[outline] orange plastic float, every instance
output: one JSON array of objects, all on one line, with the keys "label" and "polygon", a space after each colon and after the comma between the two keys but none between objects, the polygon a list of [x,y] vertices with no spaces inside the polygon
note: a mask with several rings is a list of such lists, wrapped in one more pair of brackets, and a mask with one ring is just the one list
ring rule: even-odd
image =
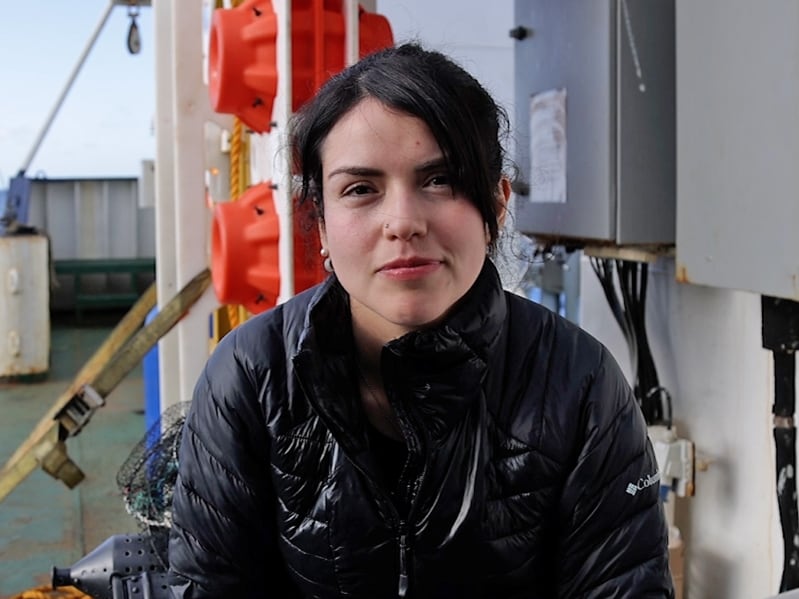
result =
[{"label": "orange plastic float", "polygon": [[234,9],[218,9],[213,12],[209,39],[208,74],[208,85],[211,104],[215,112],[237,115],[252,130],[261,133],[270,129],[274,100],[277,90],[276,42],[277,36],[277,19],[270,0],[248,0]]},{"label": "orange plastic float", "polygon": [[393,45],[393,34],[388,19],[380,14],[366,12],[361,6],[359,13],[359,48],[360,56],[363,57],[376,51]]},{"label": "orange plastic float", "polygon": [[[212,283],[218,300],[223,303],[244,305],[254,315],[275,306],[280,290],[279,251],[279,219],[274,205],[272,189],[270,183],[262,183],[247,190],[237,201],[220,203],[215,206],[211,240],[212,260]],[[295,290],[299,292],[323,280],[325,274],[319,252],[318,236],[310,212],[310,205],[294,206],[294,258]]]},{"label": "orange plastic float", "polygon": [[[270,0],[248,0],[235,8],[217,9],[213,12],[209,43],[209,91],[212,106],[216,112],[234,114],[255,131],[261,133],[269,130],[278,76],[276,59],[277,19]],[[311,97],[328,78],[345,67],[345,23],[342,0],[293,0],[292,5],[292,110],[296,110]],[[393,35],[387,18],[360,8],[359,13],[359,50],[361,57],[393,43]]]}]

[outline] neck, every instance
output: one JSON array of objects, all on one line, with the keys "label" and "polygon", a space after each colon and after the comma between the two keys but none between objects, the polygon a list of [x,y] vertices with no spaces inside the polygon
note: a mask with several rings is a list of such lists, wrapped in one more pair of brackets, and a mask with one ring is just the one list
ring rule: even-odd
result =
[{"label": "neck", "polygon": [[380,378],[380,359],[383,346],[389,341],[407,332],[406,330],[394,330],[398,327],[388,327],[389,323],[377,321],[374,314],[359,306],[352,306],[351,312],[354,341],[358,360],[361,366],[363,373],[371,379]]},{"label": "neck", "polygon": [[359,376],[359,388],[363,409],[370,423],[384,435],[399,440],[403,438],[395,413],[389,402],[383,383],[380,364],[382,348],[389,341],[404,333],[392,334],[380,327],[370,326],[369,318],[364,318],[357,310],[353,310],[352,317],[353,334],[355,346],[357,367]]},{"label": "neck", "polygon": [[362,405],[369,422],[384,435],[402,441],[402,435],[395,412],[390,403],[378,371],[367,371],[359,361],[357,365],[359,373],[359,387]]}]

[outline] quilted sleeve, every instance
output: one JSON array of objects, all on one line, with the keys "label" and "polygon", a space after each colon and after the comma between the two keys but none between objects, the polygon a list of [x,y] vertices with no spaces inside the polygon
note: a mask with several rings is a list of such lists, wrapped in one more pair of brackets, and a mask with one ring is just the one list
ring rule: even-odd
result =
[{"label": "quilted sleeve", "polygon": [[274,516],[274,498],[270,488],[267,435],[253,375],[242,361],[236,348],[236,330],[218,345],[194,389],[193,399],[184,428],[179,453],[179,472],[173,499],[173,521],[169,547],[170,585],[174,597],[188,599],[235,597],[273,597],[275,591],[283,586],[284,568],[277,549]]},{"label": "quilted sleeve", "polygon": [[673,598],[673,592],[668,563],[668,534],[659,494],[659,471],[643,417],[630,388],[616,363],[607,351],[603,349],[598,367],[586,382],[579,414],[574,414],[579,430],[577,437],[580,441],[574,466],[567,478],[559,507],[562,530],[559,547],[559,596],[571,598]]}]

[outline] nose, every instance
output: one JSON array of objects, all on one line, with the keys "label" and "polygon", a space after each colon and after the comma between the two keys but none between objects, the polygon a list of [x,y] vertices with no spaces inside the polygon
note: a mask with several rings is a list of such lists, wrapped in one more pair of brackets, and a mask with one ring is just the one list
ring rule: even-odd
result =
[{"label": "nose", "polygon": [[414,189],[400,188],[391,191],[383,213],[383,235],[390,239],[410,240],[414,237],[426,235],[427,230],[427,217],[422,198],[417,197]]}]

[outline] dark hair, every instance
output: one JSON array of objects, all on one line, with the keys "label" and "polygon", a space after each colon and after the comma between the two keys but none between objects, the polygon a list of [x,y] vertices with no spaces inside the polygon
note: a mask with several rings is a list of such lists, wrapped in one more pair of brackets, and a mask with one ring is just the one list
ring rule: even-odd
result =
[{"label": "dark hair", "polygon": [[498,185],[502,176],[504,157],[502,142],[508,130],[508,116],[478,81],[448,57],[438,52],[426,50],[413,42],[382,50],[370,55],[328,80],[314,97],[294,115],[291,126],[290,143],[295,172],[301,177],[300,199],[312,199],[323,219],[321,147],[329,132],[339,120],[364,98],[373,97],[387,106],[416,117],[426,123],[441,149],[456,190],[464,195],[477,207],[488,227],[492,245],[497,240],[499,205],[497,199]]}]

